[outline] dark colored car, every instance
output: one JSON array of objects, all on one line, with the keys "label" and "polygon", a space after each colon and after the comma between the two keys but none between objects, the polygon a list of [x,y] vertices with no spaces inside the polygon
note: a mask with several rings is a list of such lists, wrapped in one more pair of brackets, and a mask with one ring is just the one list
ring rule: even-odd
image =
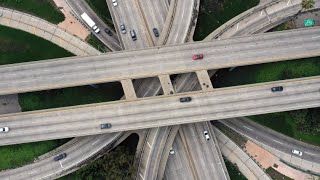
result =
[{"label": "dark colored car", "polygon": [[159,33],[157,29],[158,28],[153,28],[153,32],[155,36],[155,37],[159,37]]},{"label": "dark colored car", "polygon": [[283,91],[283,87],[282,86],[278,86],[276,87],[272,87],[271,90],[272,92]]},{"label": "dark colored car", "polygon": [[195,54],[197,55],[193,55],[192,58],[194,60],[196,60],[203,59],[204,55],[202,54]]},{"label": "dark colored car", "polygon": [[58,161],[66,157],[68,155],[65,153],[61,153],[63,154],[60,154],[54,157],[54,161]]},{"label": "dark colored car", "polygon": [[136,34],[134,30],[131,30],[130,33],[131,37],[133,41],[137,40]]},{"label": "dark colored car", "polygon": [[114,35],[113,34],[111,30],[107,28],[105,28],[105,32],[110,36]]},{"label": "dark colored car", "polygon": [[108,129],[112,127],[111,123],[104,123],[106,124],[101,124],[100,127],[102,129]]},{"label": "dark colored car", "polygon": [[180,102],[189,102],[193,99],[190,97],[182,97],[181,99],[180,97]]}]

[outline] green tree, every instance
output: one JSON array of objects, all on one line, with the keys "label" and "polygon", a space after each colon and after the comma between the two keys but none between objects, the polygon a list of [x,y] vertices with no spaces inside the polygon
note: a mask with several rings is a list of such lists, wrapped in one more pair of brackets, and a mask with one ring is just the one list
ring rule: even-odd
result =
[{"label": "green tree", "polygon": [[315,3],[314,0],[302,0],[302,8],[308,10],[306,9],[310,9],[313,8]]}]

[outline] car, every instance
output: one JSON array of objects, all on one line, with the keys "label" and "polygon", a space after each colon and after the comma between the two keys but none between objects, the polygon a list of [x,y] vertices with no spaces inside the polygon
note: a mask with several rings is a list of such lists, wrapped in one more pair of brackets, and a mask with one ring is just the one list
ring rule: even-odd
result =
[{"label": "car", "polygon": [[105,32],[110,36],[114,35],[113,34],[111,30],[107,28],[105,28]]},{"label": "car", "polygon": [[180,97],[180,102],[189,102],[193,99],[190,97],[182,97],[181,99]]},{"label": "car", "polygon": [[137,40],[136,34],[134,30],[131,30],[130,33],[131,37],[133,41]]},{"label": "car", "polygon": [[194,60],[198,60],[203,59],[204,55],[202,54],[196,54],[192,56],[193,61]]},{"label": "car", "polygon": [[5,132],[9,132],[10,128],[9,130],[9,127],[0,127],[0,133]]},{"label": "car", "polygon": [[112,127],[111,123],[103,123],[105,124],[100,124],[100,128],[103,129],[108,129]]},{"label": "car", "polygon": [[175,152],[171,146],[169,153],[172,154],[176,153]]},{"label": "car", "polygon": [[283,91],[283,86],[275,86],[277,87],[272,87],[271,90],[272,92]]},{"label": "car", "polygon": [[204,135],[206,140],[210,140],[210,139],[208,131],[204,131]]},{"label": "car", "polygon": [[124,34],[126,33],[126,29],[124,24],[121,24],[120,27],[121,32]]},{"label": "car", "polygon": [[54,157],[54,161],[58,161],[68,156],[67,155],[66,153],[61,153],[63,154],[60,154]]},{"label": "car", "polygon": [[112,0],[112,3],[115,8],[118,4],[117,5],[117,0]]},{"label": "car", "polygon": [[159,33],[157,29],[158,28],[153,28],[153,32],[155,36],[155,37],[159,37]]},{"label": "car", "polygon": [[292,149],[292,154],[299,155],[297,156],[302,156],[302,152],[295,149]]}]

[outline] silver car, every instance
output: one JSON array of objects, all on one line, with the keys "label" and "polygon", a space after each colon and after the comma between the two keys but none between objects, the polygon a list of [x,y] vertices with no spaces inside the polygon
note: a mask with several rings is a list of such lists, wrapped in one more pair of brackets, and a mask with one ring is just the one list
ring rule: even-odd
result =
[{"label": "silver car", "polygon": [[120,25],[120,29],[123,35],[124,34],[126,33],[126,29],[124,24],[122,24]]}]

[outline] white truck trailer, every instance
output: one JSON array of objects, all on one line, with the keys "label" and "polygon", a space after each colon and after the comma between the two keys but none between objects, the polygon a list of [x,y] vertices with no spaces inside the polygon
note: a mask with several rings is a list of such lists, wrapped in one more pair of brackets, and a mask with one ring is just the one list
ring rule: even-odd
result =
[{"label": "white truck trailer", "polygon": [[96,26],[94,21],[85,13],[83,13],[82,15],[81,13],[81,18],[85,21],[88,26],[93,29],[95,33],[99,33],[100,31],[100,29]]}]

